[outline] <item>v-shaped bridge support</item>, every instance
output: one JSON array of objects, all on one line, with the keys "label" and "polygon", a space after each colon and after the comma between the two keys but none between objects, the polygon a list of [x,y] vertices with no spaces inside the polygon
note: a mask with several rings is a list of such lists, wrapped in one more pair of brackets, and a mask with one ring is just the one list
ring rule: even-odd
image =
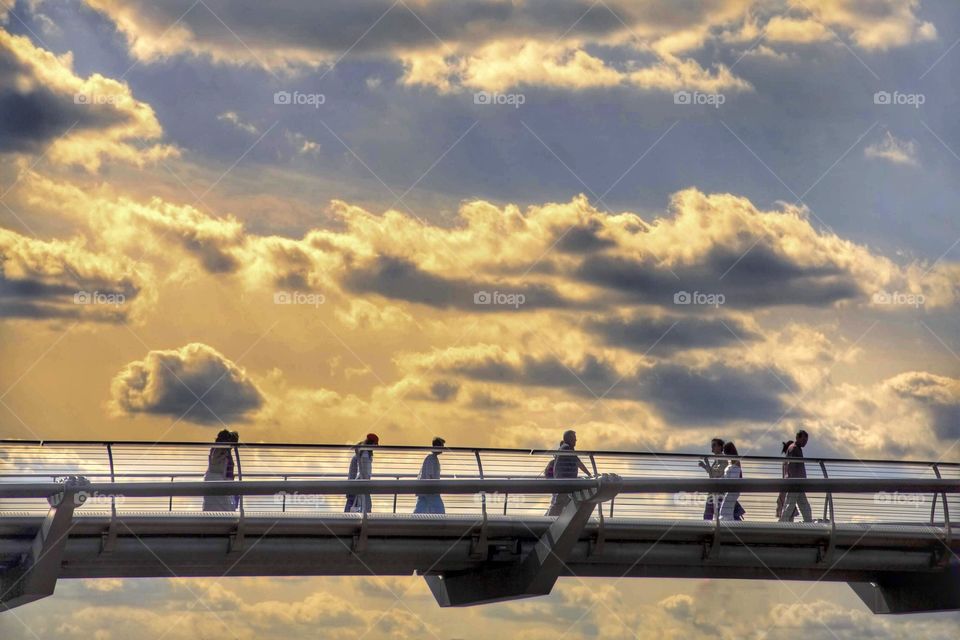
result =
[{"label": "v-shaped bridge support", "polygon": [[87,479],[80,477],[70,477],[63,483],[64,491],[51,498],[51,508],[33,541],[30,551],[23,556],[20,563],[0,574],[0,611],[23,605],[53,594],[59,576],[63,553],[72,523],[74,510],[85,502],[89,494],[85,489],[90,484]]},{"label": "v-shaped bridge support", "polygon": [[596,488],[571,494],[571,499],[556,520],[537,542],[533,550],[518,563],[497,567],[482,567],[472,571],[423,576],[441,607],[473,605],[545,595],[549,594],[562,571],[570,553],[579,539],[597,504],[611,499],[622,489],[622,479],[615,474],[603,474]]}]

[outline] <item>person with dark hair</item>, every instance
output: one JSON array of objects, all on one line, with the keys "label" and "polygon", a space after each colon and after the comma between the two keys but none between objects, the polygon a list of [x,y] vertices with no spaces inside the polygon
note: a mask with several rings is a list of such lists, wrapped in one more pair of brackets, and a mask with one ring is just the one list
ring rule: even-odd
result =
[{"label": "person with dark hair", "polygon": [[[424,458],[418,480],[438,480],[441,476],[441,469],[438,457],[445,446],[445,440],[440,437],[435,437],[432,442],[433,451]],[[414,514],[445,514],[445,508],[441,494],[417,494],[417,502],[414,510]]]},{"label": "person with dark hair", "polygon": [[[813,522],[812,509],[805,492],[801,491],[787,491],[779,518],[780,522],[792,522],[798,508],[805,522]],[[802,448],[807,444],[809,437],[806,431],[801,430],[797,432],[795,441],[786,447],[785,456],[788,460],[792,458],[804,458]],[[784,461],[783,468],[785,478],[807,478],[804,462]]]},{"label": "person with dark hair", "polygon": [[[740,493],[731,491],[725,494],[721,500],[719,516],[719,520],[742,520],[742,516],[738,518],[736,516],[736,507],[739,506],[738,500]],[[735,458],[730,460],[724,472],[723,477],[727,479],[738,479],[742,477],[741,461]],[[738,452],[733,442],[726,442],[723,448],[723,454],[726,456],[739,456]]]},{"label": "person with dark hair", "polygon": [[[357,443],[354,456],[351,460],[348,472],[348,480],[369,480],[372,476],[372,462],[373,452],[371,447],[379,445],[379,437],[374,433],[369,433],[363,441]],[[368,513],[372,511],[371,494],[346,495],[345,512]]]},{"label": "person with dark hair", "polygon": [[[553,477],[559,479],[577,478],[580,470],[589,477],[590,473],[579,457],[573,454],[577,441],[576,431],[568,430],[563,433],[563,438],[553,462]],[[545,515],[549,516],[559,516],[571,499],[571,494],[566,493],[562,494],[554,494],[549,508]]]},{"label": "person with dark hair", "polygon": [[[215,442],[217,446],[211,448],[208,455],[208,466],[203,481],[221,481],[234,479],[234,461],[232,453],[233,447],[229,445],[238,441],[239,437],[237,433],[224,429],[217,434]],[[203,497],[203,511],[234,511],[237,507],[236,496],[224,495],[208,495]]]},{"label": "person with dark hair", "polygon": [[[697,464],[705,470],[710,478],[718,478],[723,477],[724,471],[727,465],[727,460],[715,458],[712,464],[711,464],[707,455]],[[713,520],[715,507],[713,493],[707,497],[704,511],[703,520]],[[723,454],[724,440],[718,437],[712,439],[711,444],[711,451],[714,456],[720,456]]]}]

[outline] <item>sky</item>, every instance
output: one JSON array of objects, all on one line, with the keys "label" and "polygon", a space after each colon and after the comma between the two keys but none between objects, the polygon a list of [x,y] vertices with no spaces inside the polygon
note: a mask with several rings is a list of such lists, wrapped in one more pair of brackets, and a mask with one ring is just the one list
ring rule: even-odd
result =
[{"label": "sky", "polygon": [[[955,205],[960,187],[960,5],[949,0],[595,0],[379,0],[258,2],[251,0],[0,0],[0,438],[208,441],[226,424],[245,441],[351,443],[374,430],[385,444],[427,444],[435,434],[458,446],[552,447],[566,427],[578,430],[579,448],[703,452],[714,435],[735,441],[741,454],[774,455],[797,428],[811,432],[807,455],[960,461],[960,220]],[[440,638],[744,637],[753,638],[955,637],[957,614],[874,617],[844,584],[674,580],[562,580],[549,598],[452,612],[438,609],[419,578],[99,580],[60,583],[56,596],[0,618],[5,638],[299,637]]]}]

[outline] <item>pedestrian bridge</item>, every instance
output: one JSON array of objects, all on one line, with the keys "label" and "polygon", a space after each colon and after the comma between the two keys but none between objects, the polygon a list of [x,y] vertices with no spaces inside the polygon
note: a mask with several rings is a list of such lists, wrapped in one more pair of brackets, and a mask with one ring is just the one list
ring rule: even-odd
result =
[{"label": "pedestrian bridge", "polygon": [[[442,479],[422,481],[415,479],[427,447],[375,447],[372,480],[344,480],[354,447],[332,445],[260,444],[218,445],[233,449],[235,481],[203,482],[210,443],[0,441],[0,609],[15,607],[52,594],[58,579],[222,576],[423,575],[441,606],[463,606],[548,594],[559,577],[652,577],[832,581],[846,581],[875,613],[903,613],[960,609],[960,543],[950,514],[960,513],[960,463],[806,458],[807,479],[782,479],[780,457],[742,456],[743,480],[711,479],[699,465],[702,455],[603,451],[577,451],[594,478],[544,479],[542,473],[554,450],[447,448],[441,456]],[[777,522],[775,499],[782,490],[806,490],[817,522]],[[701,519],[708,495],[738,490],[747,517],[741,522]],[[442,493],[446,515],[412,515],[416,494]],[[370,493],[374,511],[369,514],[343,513],[344,493]],[[238,495],[237,511],[203,512],[203,495]],[[570,493],[574,498],[559,517],[544,517],[553,493]]]}]

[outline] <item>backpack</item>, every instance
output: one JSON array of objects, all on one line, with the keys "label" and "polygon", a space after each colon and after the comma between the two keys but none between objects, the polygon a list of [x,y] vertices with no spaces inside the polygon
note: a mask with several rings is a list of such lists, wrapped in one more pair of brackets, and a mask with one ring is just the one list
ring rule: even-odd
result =
[{"label": "backpack", "polygon": [[551,479],[555,477],[555,466],[556,458],[553,458],[548,464],[544,471],[544,477]]}]

